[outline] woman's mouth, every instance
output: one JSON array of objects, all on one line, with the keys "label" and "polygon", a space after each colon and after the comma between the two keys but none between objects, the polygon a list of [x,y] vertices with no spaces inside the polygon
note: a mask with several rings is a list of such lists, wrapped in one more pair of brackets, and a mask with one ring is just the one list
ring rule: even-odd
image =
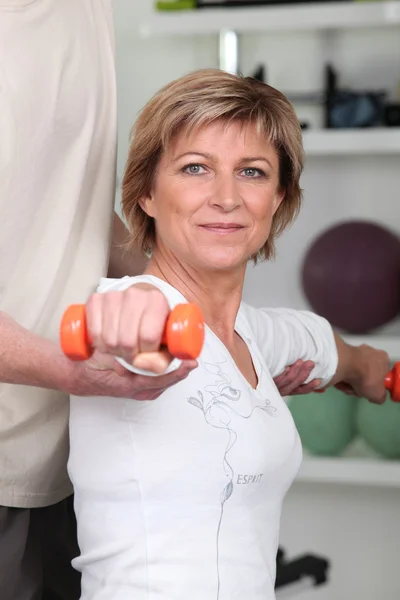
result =
[{"label": "woman's mouth", "polygon": [[207,231],[214,233],[225,234],[229,234],[236,233],[244,229],[243,225],[236,223],[231,223],[219,222],[221,223],[215,222],[217,223],[209,223],[200,225],[201,228]]}]

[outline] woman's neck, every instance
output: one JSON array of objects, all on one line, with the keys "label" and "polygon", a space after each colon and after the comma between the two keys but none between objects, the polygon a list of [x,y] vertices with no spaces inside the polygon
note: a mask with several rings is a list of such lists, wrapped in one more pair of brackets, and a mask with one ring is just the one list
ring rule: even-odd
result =
[{"label": "woman's neck", "polygon": [[224,341],[228,344],[234,340],[234,327],[242,296],[245,268],[235,272],[219,271],[201,271],[181,263],[173,256],[166,256],[156,249],[145,270],[145,274],[155,276],[165,281],[179,291],[188,301],[197,303],[202,310],[206,324]]}]

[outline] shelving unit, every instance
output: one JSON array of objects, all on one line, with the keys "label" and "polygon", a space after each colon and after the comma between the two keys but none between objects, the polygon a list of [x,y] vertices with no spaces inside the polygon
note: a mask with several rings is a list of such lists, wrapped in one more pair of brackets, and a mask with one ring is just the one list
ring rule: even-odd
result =
[{"label": "shelving unit", "polygon": [[400,489],[400,460],[390,460],[379,457],[370,450],[366,446],[361,440],[356,440],[340,457],[328,457],[304,455],[303,462],[296,480],[297,482],[343,484],[393,488]]},{"label": "shelving unit", "polygon": [[400,24],[400,4],[398,0],[384,2],[336,3],[274,6],[220,9],[207,9],[180,11],[152,12],[148,18],[139,24],[139,32],[142,37],[147,37],[157,35],[174,35],[187,36],[216,34],[224,30],[230,30],[241,33],[300,30],[375,27],[393,26]]},{"label": "shelving unit", "polygon": [[400,128],[378,128],[374,129],[346,130],[319,130],[305,131],[303,135],[303,139],[306,155],[311,156],[331,156],[393,154],[400,153]]}]

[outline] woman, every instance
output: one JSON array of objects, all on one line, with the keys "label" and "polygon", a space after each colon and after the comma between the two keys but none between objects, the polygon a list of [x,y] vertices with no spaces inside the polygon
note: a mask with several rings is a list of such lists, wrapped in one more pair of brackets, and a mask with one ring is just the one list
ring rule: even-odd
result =
[{"label": "woman", "polygon": [[182,364],[175,385],[163,390],[163,379],[154,378],[154,394],[145,402],[83,397],[72,401],[70,474],[74,485],[81,555],[73,564],[83,573],[82,600],[273,600],[281,503],[299,468],[302,448],[292,418],[272,379],[298,359],[314,362],[308,380],[322,386],[338,384],[377,403],[385,399],[383,380],[389,366],[387,354],[364,346],[357,348],[346,345],[324,319],[304,311],[255,309],[241,302],[247,261],[267,259],[273,255],[275,238],[290,223],[300,208],[301,192],[299,184],[303,158],[301,130],[292,107],[283,95],[265,84],[214,70],[193,73],[166,86],[144,107],[135,127],[123,184],[123,208],[131,233],[131,243],[152,254],[143,277],[101,281],[98,293],[90,298],[87,309],[89,331],[98,352],[130,361],[138,367],[162,373],[172,357],[157,351],[168,310],[179,302],[194,301],[202,308],[207,328],[204,347],[199,360]]}]

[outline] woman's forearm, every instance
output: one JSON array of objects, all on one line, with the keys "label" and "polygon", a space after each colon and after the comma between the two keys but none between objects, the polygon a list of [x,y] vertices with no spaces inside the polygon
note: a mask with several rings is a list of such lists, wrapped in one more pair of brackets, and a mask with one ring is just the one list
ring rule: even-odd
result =
[{"label": "woman's forearm", "polygon": [[335,340],[338,354],[338,364],[336,372],[331,382],[332,385],[344,381],[352,380],[361,376],[362,376],[362,369],[360,352],[358,347],[349,345],[334,331]]},{"label": "woman's forearm", "polygon": [[348,344],[335,332],[335,338],[338,354],[338,364],[336,372],[329,385],[336,385],[341,389],[351,392],[358,396],[367,398],[373,402],[380,403],[384,402],[386,397],[386,392],[384,384],[385,377],[390,367],[390,362],[388,354],[384,351],[375,349],[365,344],[358,346],[352,346]]}]

